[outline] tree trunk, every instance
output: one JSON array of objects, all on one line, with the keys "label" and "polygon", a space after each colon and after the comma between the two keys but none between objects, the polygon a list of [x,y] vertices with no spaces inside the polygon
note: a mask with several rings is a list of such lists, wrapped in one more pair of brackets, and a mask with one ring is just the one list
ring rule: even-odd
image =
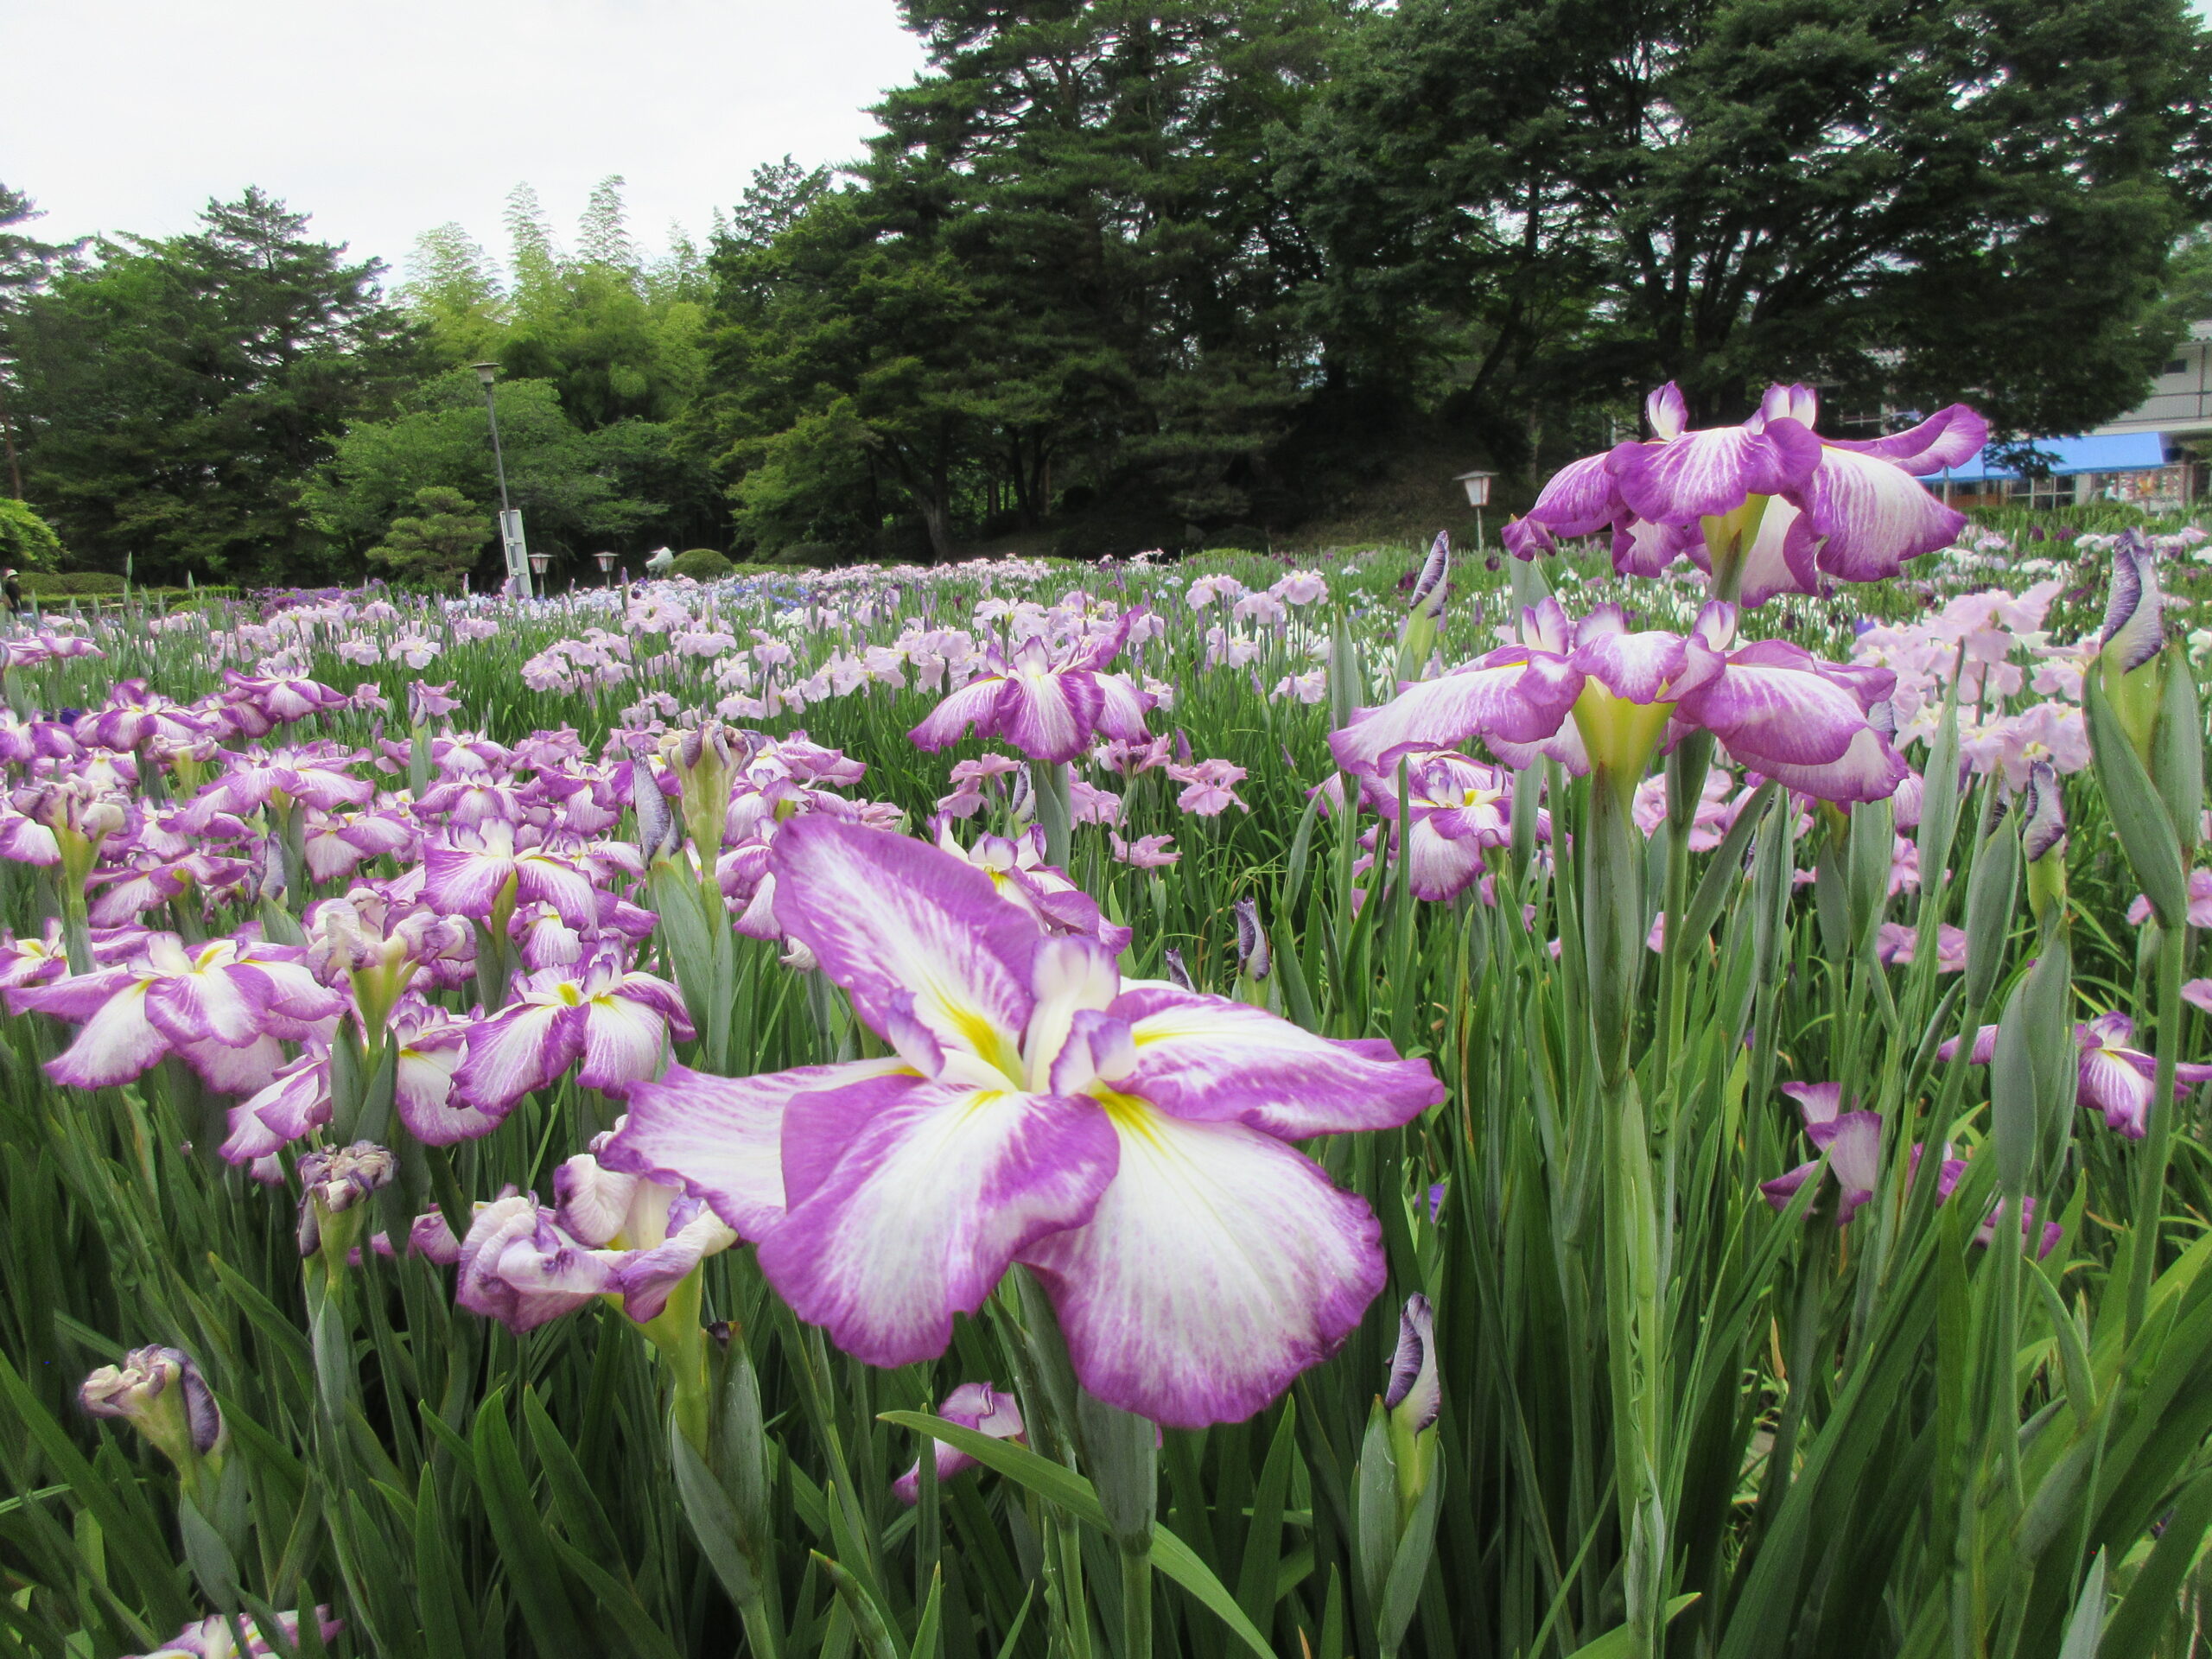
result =
[{"label": "tree trunk", "polygon": [[24,499],[19,459],[12,429],[12,423],[4,395],[4,386],[0,385],[0,448],[4,448],[11,496],[17,499]]},{"label": "tree trunk", "polygon": [[932,563],[950,563],[955,553],[950,528],[949,501],[942,493],[916,491],[915,497],[929,540]]}]

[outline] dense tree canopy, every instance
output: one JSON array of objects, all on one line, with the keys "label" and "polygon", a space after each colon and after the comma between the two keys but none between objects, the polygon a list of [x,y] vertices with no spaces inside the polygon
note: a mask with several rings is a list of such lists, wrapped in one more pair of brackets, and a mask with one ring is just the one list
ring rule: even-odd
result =
[{"label": "dense tree canopy", "polygon": [[10,321],[15,418],[24,437],[26,492],[78,556],[117,569],[130,557],[141,577],[229,579],[281,569],[310,576],[324,569],[324,545],[299,512],[299,485],[350,421],[385,407],[418,361],[414,328],[378,292],[377,261],[347,262],[342,248],[309,238],[304,218],[255,189],[234,201],[210,203],[200,231],[167,238],[126,238],[99,243],[95,262],[65,267]]},{"label": "dense tree canopy", "polygon": [[512,492],[536,546],[564,558],[669,543],[772,554],[794,543],[941,558],[974,538],[1014,535],[1073,552],[1259,537],[1296,524],[1410,442],[1445,448],[1517,475],[1633,423],[1641,390],[1673,377],[1706,420],[1739,415],[1770,377],[1806,379],[1861,429],[1955,397],[1976,402],[2006,437],[2076,432],[2132,407],[2179,332],[2212,304],[2203,223],[2212,213],[2212,45],[2184,0],[1410,0],[1384,9],[1336,0],[911,0],[928,64],[874,109],[881,132],[845,168],[760,167],[701,251],[680,232],[649,255],[628,226],[619,176],[602,181],[565,249],[527,185],[510,197],[500,257],[455,224],[426,232],[388,302],[374,261],[353,262],[259,192],[212,207],[198,233],[61,250],[30,238],[29,199],[0,188],[0,421],[29,499],[81,558],[154,575],[303,576],[360,567],[427,488],[459,493],[461,524],[496,505],[480,392],[469,365],[496,365]]},{"label": "dense tree canopy", "polygon": [[[1973,398],[2010,430],[2066,431],[2106,418],[2133,402],[2169,342],[2149,321],[2174,238],[2206,211],[2206,39],[2180,0],[1670,0],[1624,6],[1592,0],[1409,0],[1353,34],[1320,109],[1293,145],[1289,177],[1330,257],[1319,310],[1331,348],[1365,372],[1402,376],[1456,355],[1509,401],[1528,402],[1529,372],[1576,393],[1675,377],[1706,416],[1739,412],[1770,377],[1818,380],[1872,404]],[[1444,324],[1408,330],[1408,314]]]}]

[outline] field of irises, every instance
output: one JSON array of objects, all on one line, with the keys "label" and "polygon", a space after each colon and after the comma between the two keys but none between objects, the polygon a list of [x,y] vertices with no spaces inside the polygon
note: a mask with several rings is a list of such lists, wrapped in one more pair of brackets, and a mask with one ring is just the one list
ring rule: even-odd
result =
[{"label": "field of irises", "polygon": [[2008,537],[1970,525],[1917,481],[1980,445],[1966,409],[1875,442],[1823,440],[1802,388],[1777,388],[1744,427],[1690,431],[1670,387],[1648,404],[1651,436],[1562,470],[1497,551],[1373,550],[1299,569],[1257,556],[841,570],[772,581],[663,582],[529,601],[352,592],[25,618],[4,643],[0,830],[0,1648],[43,1655],[1058,1656],[2115,1656],[2194,1653],[2212,1494],[2212,988],[2198,667],[2202,531]]}]

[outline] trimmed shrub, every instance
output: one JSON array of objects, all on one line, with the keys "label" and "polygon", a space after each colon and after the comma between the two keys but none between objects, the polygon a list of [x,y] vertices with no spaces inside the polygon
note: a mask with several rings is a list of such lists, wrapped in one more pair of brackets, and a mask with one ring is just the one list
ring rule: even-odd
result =
[{"label": "trimmed shrub", "polygon": [[685,577],[702,582],[710,582],[731,575],[734,566],[725,556],[712,549],[697,548],[684,551],[673,561],[670,572],[672,576]]},{"label": "trimmed shrub", "polygon": [[25,569],[20,573],[20,583],[26,594],[44,598],[112,594],[120,596],[126,589],[125,577],[117,573],[95,571],[60,573]]}]

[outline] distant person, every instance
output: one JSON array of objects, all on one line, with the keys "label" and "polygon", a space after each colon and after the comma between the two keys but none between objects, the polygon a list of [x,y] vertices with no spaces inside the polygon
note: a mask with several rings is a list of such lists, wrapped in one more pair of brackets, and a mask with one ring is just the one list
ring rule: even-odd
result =
[{"label": "distant person", "polygon": [[4,597],[8,612],[12,615],[20,613],[22,608],[22,594],[17,571],[12,567],[0,571],[0,597]]}]

